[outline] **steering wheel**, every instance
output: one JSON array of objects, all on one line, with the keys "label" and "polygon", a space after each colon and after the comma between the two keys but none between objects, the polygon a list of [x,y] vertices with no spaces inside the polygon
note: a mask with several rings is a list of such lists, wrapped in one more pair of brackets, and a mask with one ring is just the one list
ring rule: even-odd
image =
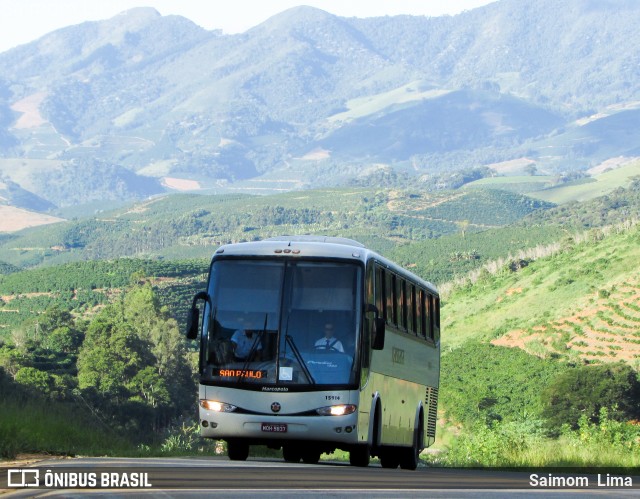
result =
[{"label": "steering wheel", "polygon": [[330,346],[327,348],[326,346],[322,345],[318,346],[316,346],[315,349],[322,352],[328,352],[333,351],[341,353],[341,351],[334,346]]}]

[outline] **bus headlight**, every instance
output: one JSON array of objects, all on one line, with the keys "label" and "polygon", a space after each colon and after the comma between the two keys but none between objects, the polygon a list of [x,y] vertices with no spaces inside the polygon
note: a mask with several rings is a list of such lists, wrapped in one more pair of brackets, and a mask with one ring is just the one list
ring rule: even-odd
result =
[{"label": "bus headlight", "polygon": [[233,405],[217,401],[209,400],[200,400],[200,406],[205,409],[216,412],[231,412],[236,411],[237,407]]},{"label": "bus headlight", "polygon": [[317,414],[324,416],[340,416],[352,414],[356,411],[357,407],[356,405],[347,404],[345,405],[337,405],[324,407],[317,409]]}]

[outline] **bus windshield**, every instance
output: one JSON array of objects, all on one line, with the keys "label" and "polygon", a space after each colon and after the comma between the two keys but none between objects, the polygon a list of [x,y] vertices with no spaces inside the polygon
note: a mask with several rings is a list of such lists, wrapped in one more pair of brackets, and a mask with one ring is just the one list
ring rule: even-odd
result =
[{"label": "bus windshield", "polygon": [[213,261],[209,286],[210,303],[204,318],[202,382],[295,386],[354,385],[356,378],[356,355],[362,297],[361,268],[358,264],[329,261],[242,259],[225,259]]}]

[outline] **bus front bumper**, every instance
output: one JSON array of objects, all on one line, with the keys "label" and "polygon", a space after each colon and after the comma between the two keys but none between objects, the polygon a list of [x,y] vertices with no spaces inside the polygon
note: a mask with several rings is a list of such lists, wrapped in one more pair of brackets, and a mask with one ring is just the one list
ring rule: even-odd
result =
[{"label": "bus front bumper", "polygon": [[256,441],[265,440],[311,440],[350,444],[358,444],[357,423],[357,413],[341,416],[315,416],[259,415],[230,412],[226,413],[210,411],[200,407],[200,428],[202,437],[218,439],[239,438],[250,439]]}]

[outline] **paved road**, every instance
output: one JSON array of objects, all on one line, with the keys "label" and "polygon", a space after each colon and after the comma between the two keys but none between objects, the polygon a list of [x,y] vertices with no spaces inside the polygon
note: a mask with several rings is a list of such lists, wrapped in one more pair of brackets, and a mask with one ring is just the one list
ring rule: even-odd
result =
[{"label": "paved road", "polygon": [[[420,467],[415,471],[383,469],[375,465],[365,468],[355,468],[343,463],[324,462],[314,465],[284,463],[280,460],[252,459],[242,463],[233,462],[225,458],[87,458],[68,460],[46,460],[31,466],[25,477],[25,483],[34,479],[36,469],[41,484],[55,475],[59,481],[58,487],[13,489],[5,492],[1,499],[12,497],[119,497],[256,497],[362,497],[432,497],[439,498],[462,497],[523,497],[566,498],[568,494],[581,497],[640,497],[640,477],[605,471],[600,475],[600,484],[612,483],[611,477],[624,477],[619,482],[633,481],[633,486],[598,486],[598,475],[589,475],[578,472],[567,473],[543,471],[527,472],[515,471],[454,469]],[[73,475],[78,480],[94,480],[99,488],[104,473],[107,480],[115,480],[119,487],[126,481],[130,488],[107,488],[77,489],[69,477]],[[0,471],[0,484],[7,483],[7,467]],[[543,487],[544,480],[551,481],[563,486],[556,488]],[[531,486],[532,473],[537,473],[538,487]],[[22,477],[14,471],[12,477],[14,483]]]}]

